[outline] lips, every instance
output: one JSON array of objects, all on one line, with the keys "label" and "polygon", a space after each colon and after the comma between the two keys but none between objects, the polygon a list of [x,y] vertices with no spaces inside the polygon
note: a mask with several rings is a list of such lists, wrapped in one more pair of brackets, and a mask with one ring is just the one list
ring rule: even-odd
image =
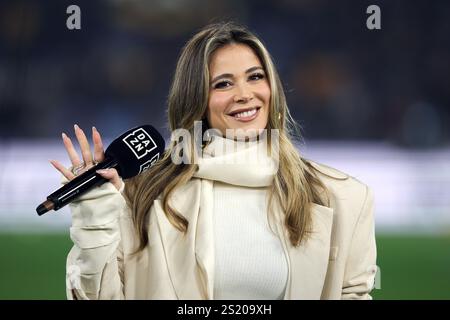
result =
[{"label": "lips", "polygon": [[250,121],[257,117],[258,114],[261,107],[253,107],[249,108],[245,108],[236,110],[228,114],[230,116],[234,118],[235,120],[242,121],[247,122],[245,121]]}]

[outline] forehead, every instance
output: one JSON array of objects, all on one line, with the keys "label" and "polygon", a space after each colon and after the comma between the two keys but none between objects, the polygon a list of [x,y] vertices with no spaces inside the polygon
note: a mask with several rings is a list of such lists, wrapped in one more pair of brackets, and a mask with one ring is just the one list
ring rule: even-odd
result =
[{"label": "forehead", "polygon": [[255,66],[262,66],[261,62],[258,57],[255,53],[248,45],[242,44],[228,44],[214,51],[211,57],[209,67],[211,75],[217,75],[223,73],[239,73],[244,72],[248,69]]}]

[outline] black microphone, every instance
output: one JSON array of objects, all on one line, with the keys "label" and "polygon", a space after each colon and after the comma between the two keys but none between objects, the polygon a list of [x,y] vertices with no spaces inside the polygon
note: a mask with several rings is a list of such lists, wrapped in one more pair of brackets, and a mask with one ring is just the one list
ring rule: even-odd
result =
[{"label": "black microphone", "polygon": [[62,187],[48,196],[46,200],[35,209],[40,216],[52,209],[57,210],[63,207],[92,188],[109,181],[95,172],[100,169],[115,168],[123,179],[127,179],[135,176],[143,172],[152,166],[160,157],[164,151],[165,147],[165,142],[163,138],[156,129],[149,125],[142,125],[129,130],[118,137],[109,145],[105,152],[105,159],[87,171],[70,181]]}]

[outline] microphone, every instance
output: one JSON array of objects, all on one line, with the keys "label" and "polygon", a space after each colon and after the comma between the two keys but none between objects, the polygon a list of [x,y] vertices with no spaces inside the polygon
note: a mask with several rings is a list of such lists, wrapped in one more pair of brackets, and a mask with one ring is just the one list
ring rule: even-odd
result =
[{"label": "microphone", "polygon": [[100,169],[115,168],[123,179],[131,178],[145,171],[153,165],[164,151],[165,147],[165,141],[158,131],[153,127],[149,125],[143,125],[131,129],[121,135],[112,142],[105,151],[105,159],[82,174],[76,177],[59,189],[48,196],[46,201],[40,204],[36,209],[39,216],[51,210],[57,210],[63,207],[92,188],[109,181],[95,172]]}]

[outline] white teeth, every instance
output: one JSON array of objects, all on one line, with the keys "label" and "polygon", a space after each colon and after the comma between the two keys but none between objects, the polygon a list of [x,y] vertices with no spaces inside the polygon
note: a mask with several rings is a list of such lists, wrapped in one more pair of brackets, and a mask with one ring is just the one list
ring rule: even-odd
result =
[{"label": "white teeth", "polygon": [[240,118],[243,117],[249,117],[253,115],[257,112],[257,109],[256,108],[248,111],[246,111],[242,112],[234,115],[234,117]]}]

